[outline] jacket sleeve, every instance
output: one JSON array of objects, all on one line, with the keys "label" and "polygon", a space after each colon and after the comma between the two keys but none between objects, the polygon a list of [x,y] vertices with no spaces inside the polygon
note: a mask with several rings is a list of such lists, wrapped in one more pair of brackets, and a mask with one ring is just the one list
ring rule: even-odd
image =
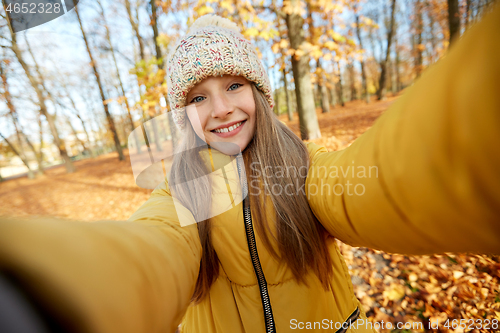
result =
[{"label": "jacket sleeve", "polygon": [[408,254],[424,254],[448,252],[465,252],[500,253],[500,42],[500,5],[495,11],[465,33],[444,58],[424,72],[421,78],[411,87],[377,120],[373,126],[346,149],[332,153],[312,143],[308,144],[311,160],[306,183],[306,192],[311,208],[322,224],[332,235],[349,244]]},{"label": "jacket sleeve", "polygon": [[0,272],[14,280],[34,301],[48,315],[70,332],[174,332],[189,304],[198,275],[201,250],[196,224],[184,227],[179,225],[179,218],[193,219],[189,211],[177,207],[177,212],[166,187],[155,190],[145,204],[126,222],[77,222],[52,219],[36,220],[11,220],[0,217]]}]

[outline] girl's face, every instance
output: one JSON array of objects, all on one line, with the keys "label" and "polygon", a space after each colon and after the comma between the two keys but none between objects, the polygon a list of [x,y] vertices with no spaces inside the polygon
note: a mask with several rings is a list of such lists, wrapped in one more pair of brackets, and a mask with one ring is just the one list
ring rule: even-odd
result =
[{"label": "girl's face", "polygon": [[245,77],[225,75],[222,77],[210,77],[205,79],[190,90],[187,96],[186,103],[187,103],[186,112],[196,134],[207,143],[216,142],[226,142],[236,144],[242,152],[251,141],[255,131],[255,104],[250,80],[249,82]]}]

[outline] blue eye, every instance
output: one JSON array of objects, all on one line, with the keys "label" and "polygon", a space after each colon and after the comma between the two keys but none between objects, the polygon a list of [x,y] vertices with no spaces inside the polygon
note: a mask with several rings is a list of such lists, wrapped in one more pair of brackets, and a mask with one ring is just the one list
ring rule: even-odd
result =
[{"label": "blue eye", "polygon": [[193,98],[190,103],[191,103],[195,102],[194,103],[200,102],[203,100],[198,100],[199,98],[203,98],[202,96],[198,96],[194,98]]},{"label": "blue eye", "polygon": [[229,89],[230,90],[235,90],[230,88],[232,88],[232,87],[236,86],[236,88],[234,89],[236,89],[241,86],[243,85],[239,83],[235,83],[231,85]]}]

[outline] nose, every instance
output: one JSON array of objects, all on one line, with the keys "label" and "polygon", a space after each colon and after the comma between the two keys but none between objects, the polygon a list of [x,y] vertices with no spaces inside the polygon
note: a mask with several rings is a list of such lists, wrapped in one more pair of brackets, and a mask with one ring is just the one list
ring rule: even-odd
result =
[{"label": "nose", "polygon": [[224,118],[231,114],[234,110],[234,105],[230,99],[223,93],[217,93],[212,96],[212,112],[211,116],[214,118]]}]

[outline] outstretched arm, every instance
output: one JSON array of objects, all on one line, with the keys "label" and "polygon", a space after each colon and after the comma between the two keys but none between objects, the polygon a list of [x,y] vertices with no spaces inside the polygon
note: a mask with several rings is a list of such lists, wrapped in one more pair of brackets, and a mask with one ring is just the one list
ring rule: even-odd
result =
[{"label": "outstretched arm", "polygon": [[[330,233],[348,244],[370,247],[386,251],[413,254],[438,253],[447,251],[466,252],[500,253],[500,5],[462,37],[444,58],[427,70],[420,79],[381,116],[372,127],[345,150],[330,153],[310,143],[311,163],[306,185],[310,204],[315,214]],[[345,192],[338,196],[342,185]]]},{"label": "outstretched arm", "polygon": [[52,220],[16,220],[0,219],[0,272],[12,279],[54,320],[60,323],[67,332],[174,332],[189,304],[198,274],[201,251],[196,225],[180,227],[177,214],[184,214],[183,218],[191,218],[188,211],[176,212],[171,198],[165,188],[155,190],[150,198],[131,218],[129,222],[98,222],[92,223]]}]

